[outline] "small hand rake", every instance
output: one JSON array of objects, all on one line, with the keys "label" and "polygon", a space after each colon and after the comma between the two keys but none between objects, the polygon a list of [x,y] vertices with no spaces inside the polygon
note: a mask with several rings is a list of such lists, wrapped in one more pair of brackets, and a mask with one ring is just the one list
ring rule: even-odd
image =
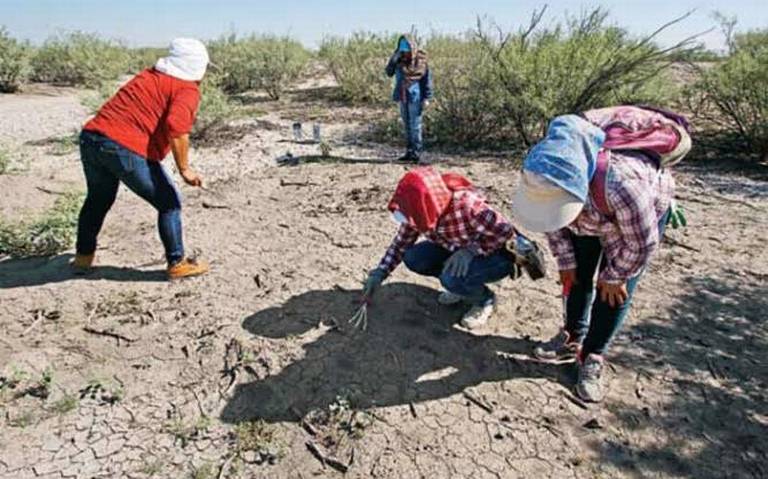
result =
[{"label": "small hand rake", "polygon": [[348,324],[351,324],[354,329],[359,329],[363,331],[367,330],[368,318],[368,307],[370,303],[370,298],[364,297],[361,304],[355,313],[348,322]]}]

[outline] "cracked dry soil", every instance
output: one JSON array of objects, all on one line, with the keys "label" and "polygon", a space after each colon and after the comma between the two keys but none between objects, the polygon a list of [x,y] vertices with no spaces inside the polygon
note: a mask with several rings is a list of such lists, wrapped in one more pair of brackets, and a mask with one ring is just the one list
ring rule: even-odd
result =
[{"label": "cracked dry soil", "polygon": [[[436,305],[437,284],[399,269],[370,308],[367,332],[352,331],[345,322],[354,312],[362,277],[378,260],[395,231],[383,207],[404,167],[387,163],[398,151],[390,146],[350,141],[371,115],[329,103],[323,131],[334,145],[335,160],[278,168],[273,160],[287,150],[314,155],[315,146],[289,143],[290,127],[303,106],[287,99],[255,122],[269,122],[274,128],[252,128],[234,144],[198,150],[192,161],[210,181],[207,192],[183,188],[186,245],[213,263],[210,275],[173,284],[163,281],[161,247],[155,231],[153,210],[123,190],[105,225],[98,253],[99,270],[86,277],[72,277],[65,266],[72,252],[49,258],[0,261],[0,411],[0,478],[295,478],[328,477],[374,478],[513,478],[664,477],[675,478],[768,477],[767,351],[768,259],[764,242],[768,207],[768,185],[760,175],[716,170],[690,162],[675,175],[691,226],[674,232],[656,256],[636,298],[633,312],[610,354],[609,393],[604,405],[587,407],[572,398],[573,368],[541,364],[528,357],[533,342],[555,332],[562,315],[555,281],[507,280],[495,286],[501,302],[490,326],[472,334],[455,326],[463,311]],[[73,130],[86,118],[70,91],[44,96],[0,97],[0,132],[27,166],[24,171],[0,177],[4,217],[14,219],[52,204],[56,196],[38,189],[84,188],[76,151],[57,156],[30,141]],[[517,181],[510,161],[434,153],[438,166],[468,175],[504,209]],[[31,122],[12,128],[13,118],[21,113]]]}]

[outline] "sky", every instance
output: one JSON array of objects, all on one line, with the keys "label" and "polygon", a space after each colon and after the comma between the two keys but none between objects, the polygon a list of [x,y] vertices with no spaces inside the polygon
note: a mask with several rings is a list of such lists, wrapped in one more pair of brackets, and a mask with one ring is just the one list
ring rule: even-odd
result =
[{"label": "sky", "polygon": [[[236,0],[0,0],[0,26],[4,25],[13,36],[39,43],[52,34],[78,30],[98,33],[105,37],[122,40],[130,46],[166,46],[173,37],[184,36],[211,39],[230,32],[241,34],[268,33],[293,36],[309,47],[316,47],[325,35],[346,35],[359,30],[396,32],[409,31],[414,24],[420,33],[435,31],[448,33],[465,31],[474,27],[478,16],[486,16],[505,29],[515,29],[527,23],[532,11],[543,6],[545,2],[524,0],[465,0],[458,2],[439,0],[390,0],[385,2],[369,0],[331,0],[325,1],[291,0],[254,1]],[[768,28],[768,0],[692,0],[598,1],[562,0],[550,2],[546,22],[554,23],[568,14],[575,14],[596,6],[607,8],[611,13],[610,20],[639,35],[652,32],[660,25],[691,10],[696,10],[690,18],[666,32],[657,39],[661,45],[669,45],[690,35],[705,31],[717,24],[711,17],[714,10],[738,17],[740,30]],[[714,31],[700,38],[709,49],[723,48],[723,37],[719,31]]]}]

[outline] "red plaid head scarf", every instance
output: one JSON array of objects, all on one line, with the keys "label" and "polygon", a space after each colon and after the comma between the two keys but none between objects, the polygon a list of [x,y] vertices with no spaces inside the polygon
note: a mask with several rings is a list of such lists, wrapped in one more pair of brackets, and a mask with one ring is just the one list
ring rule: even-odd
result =
[{"label": "red plaid head scarf", "polygon": [[419,167],[408,172],[400,181],[393,196],[388,205],[388,209],[393,212],[399,210],[408,218],[410,223],[423,233],[434,229],[442,215],[451,202],[454,191],[473,189],[471,182],[461,175],[450,173],[442,175],[430,167]]}]

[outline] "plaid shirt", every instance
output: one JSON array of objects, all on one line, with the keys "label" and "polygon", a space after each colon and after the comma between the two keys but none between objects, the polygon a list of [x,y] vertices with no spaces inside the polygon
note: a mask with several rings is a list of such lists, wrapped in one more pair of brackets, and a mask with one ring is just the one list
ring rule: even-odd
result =
[{"label": "plaid shirt", "polygon": [[640,153],[612,152],[611,161],[606,179],[606,200],[613,215],[605,216],[588,202],[573,224],[547,235],[552,253],[556,257],[559,270],[575,269],[577,265],[571,235],[600,237],[606,263],[599,276],[600,280],[609,283],[622,283],[640,273],[659,244],[658,222],[668,210],[674,195],[674,181],[669,171],[657,169],[652,161]]},{"label": "plaid shirt", "polygon": [[[481,195],[471,190],[463,190],[453,193],[453,198],[446,210],[441,216],[436,227],[423,236],[450,251],[466,248],[481,256],[488,256],[503,247],[507,241],[514,237],[516,232],[509,220],[489,206]],[[399,265],[406,250],[417,241],[420,235],[418,229],[404,223],[400,228],[378,267],[389,274]]]}]

